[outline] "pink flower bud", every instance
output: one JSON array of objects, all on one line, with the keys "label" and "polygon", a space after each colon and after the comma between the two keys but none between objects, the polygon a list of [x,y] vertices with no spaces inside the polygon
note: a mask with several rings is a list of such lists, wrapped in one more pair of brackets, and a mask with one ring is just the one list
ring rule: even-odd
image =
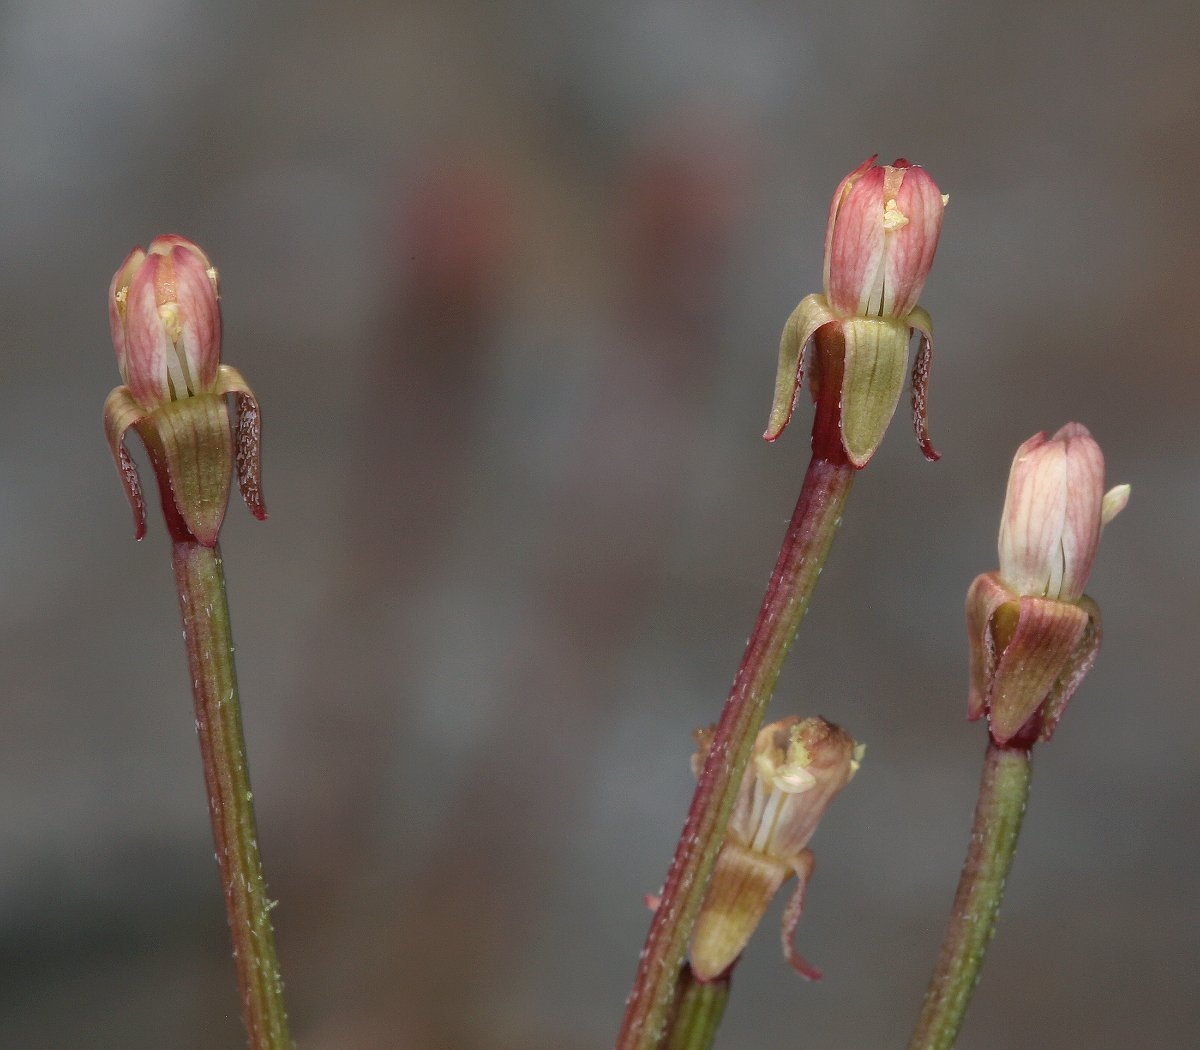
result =
[{"label": "pink flower bud", "polygon": [[1012,464],[999,537],[1000,579],[1017,596],[1036,596],[1074,603],[1082,596],[1097,549],[1102,525],[1116,515],[1128,500],[1129,486],[1120,486],[1104,495],[1104,459],[1100,449],[1086,428],[1075,422],[1063,426],[1049,441],[1042,432],[1020,445]]},{"label": "pink flower bud", "polygon": [[925,170],[901,159],[888,166],[875,165],[873,156],[842,181],[831,203],[824,261],[824,286],[827,302],[837,314],[904,319],[916,305],[934,259],[946,200]]},{"label": "pink flower bud", "polygon": [[216,383],[220,356],[221,332],[217,274],[204,253],[188,239],[173,235],[156,238],[146,252],[136,247],[112,278],[109,296],[110,325],[121,375],[135,400],[147,411],[168,402],[211,391]]},{"label": "pink flower bud", "polygon": [[[146,251],[136,247],[113,276],[109,291],[109,314],[114,347],[124,384],[111,392],[104,405],[104,423],[108,442],[134,515],[135,535],[140,539],[145,533],[145,505],[136,466],[125,445],[126,432],[134,427],[147,445],[158,481],[169,528],[174,538],[190,537],[207,546],[215,545],[224,516],[232,474],[235,468],[243,498],[256,518],[265,518],[260,479],[260,419],[258,401],[238,370],[220,363],[221,329],[217,272],[200,248],[181,236],[156,237]],[[231,435],[227,399],[232,396],[236,405],[236,433]]]},{"label": "pink flower bud", "polygon": [[968,593],[966,611],[972,663],[967,715],[973,719],[987,713],[992,738],[997,744],[1050,738],[1075,692],[1095,661],[1102,634],[1099,608],[1083,592],[1097,548],[1101,529],[1126,505],[1130,490],[1126,484],[1104,493],[1104,456],[1084,426],[1070,422],[1049,439],[1041,432],[1020,446],[1012,464],[999,538],[1000,571],[977,576]]}]

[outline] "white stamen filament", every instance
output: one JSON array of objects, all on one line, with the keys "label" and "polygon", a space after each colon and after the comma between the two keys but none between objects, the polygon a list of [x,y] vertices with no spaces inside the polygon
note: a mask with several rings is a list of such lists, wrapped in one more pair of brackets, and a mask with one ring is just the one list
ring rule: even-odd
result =
[{"label": "white stamen filament", "polygon": [[751,849],[763,853],[767,853],[767,846],[773,835],[775,827],[778,822],[782,808],[788,797],[788,793],[781,790],[776,787],[772,787],[766,802]]},{"label": "white stamen filament", "polygon": [[172,401],[195,395],[196,390],[188,365],[187,357],[183,345],[184,337],[177,304],[170,303],[159,307],[160,318],[171,344],[171,352],[166,353],[167,381]]}]

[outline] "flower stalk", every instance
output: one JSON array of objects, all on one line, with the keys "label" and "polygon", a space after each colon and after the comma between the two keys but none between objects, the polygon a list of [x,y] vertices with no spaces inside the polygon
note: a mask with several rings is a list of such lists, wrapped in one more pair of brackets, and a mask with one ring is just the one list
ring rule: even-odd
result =
[{"label": "flower stalk", "polygon": [[172,555],[194,698],[196,723],[215,848],[225,900],[250,1050],[292,1050],[283,993],[260,854],[242,723],[222,559],[219,546],[210,547],[186,538],[174,541]]},{"label": "flower stalk", "polygon": [[731,979],[727,974],[715,980],[703,982],[696,979],[690,967],[686,963],[679,977],[678,1006],[664,1050],[710,1050],[727,1004]]},{"label": "flower stalk", "polygon": [[818,333],[818,352],[828,365],[818,400],[813,436],[813,455],[751,636],[716,729],[644,948],[616,1045],[619,1050],[653,1050],[660,1045],[672,1013],[679,972],[756,736],[785,659],[808,605],[841,518],[856,470],[845,454],[838,425],[839,376],[828,375],[838,367],[840,331],[833,326]]},{"label": "flower stalk", "polygon": [[1004,886],[1012,864],[1028,796],[1032,769],[1031,742],[1000,745],[989,737],[969,845],[942,946],[908,1050],[949,1050],[953,1047],[964,1018],[995,928]]},{"label": "flower stalk", "polygon": [[913,377],[913,423],[926,458],[938,458],[928,438],[925,415],[932,337],[930,316],[916,304],[934,257],[946,200],[923,170],[902,160],[880,167],[870,159],[841,181],[830,208],[824,259],[824,295],[808,295],[791,315],[781,339],[775,394],[765,439],[774,442],[789,423],[803,379],[806,347],[814,345],[810,390],[816,405],[812,436],[812,458],[742,661],[718,722],[640,959],[616,1045],[617,1050],[655,1050],[664,1045],[679,993],[679,975],[767,705],[830,548],[855,475],[872,458],[896,407],[913,332],[922,336]]},{"label": "flower stalk", "polygon": [[993,932],[1027,802],[1034,744],[1051,739],[1066,707],[1095,660],[1101,641],[1100,610],[1083,592],[1104,526],[1127,505],[1129,485],[1118,486],[1105,493],[1104,455],[1085,427],[1070,422],[1049,439],[1040,433],[1019,446],[1011,468],[998,542],[999,570],[976,577],[967,594],[966,616],[971,658],[968,718],[987,717],[988,743],[970,841],[942,947],[908,1050],[950,1050],[967,1011]]},{"label": "flower stalk", "polygon": [[[292,1050],[260,856],[241,716],[223,568],[218,542],[235,468],[242,496],[254,517],[265,518],[260,479],[260,420],[257,399],[237,370],[220,363],[221,333],[218,273],[203,252],[189,240],[174,235],[156,238],[146,251],[136,247],[115,274],[109,289],[110,326],[123,384],[111,392],[103,408],[107,440],[133,513],[136,539],[145,534],[145,504],[137,469],[123,442],[130,428],[136,430],[150,455],[169,536],[190,674],[207,797],[250,1050]],[[232,394],[236,407],[236,433],[231,433],[227,399]]]}]

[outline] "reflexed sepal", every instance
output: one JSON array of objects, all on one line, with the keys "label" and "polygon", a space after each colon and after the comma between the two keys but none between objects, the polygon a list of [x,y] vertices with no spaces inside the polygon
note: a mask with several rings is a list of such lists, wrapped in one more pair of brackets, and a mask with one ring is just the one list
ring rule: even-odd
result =
[{"label": "reflexed sepal", "polygon": [[842,322],[845,341],[845,363],[841,400],[842,438],[847,456],[856,467],[863,467],[873,456],[895,412],[907,369],[908,344],[911,330],[907,321],[856,317]]},{"label": "reflexed sepal", "polygon": [[134,517],[135,538],[140,541],[146,532],[145,505],[136,465],[125,447],[124,438],[128,429],[139,421],[145,414],[128,389],[123,386],[114,389],[106,399],[103,411],[106,437]]},{"label": "reflexed sepal", "polygon": [[248,508],[256,519],[263,520],[267,517],[261,489],[261,419],[258,401],[249,385],[237,370],[227,365],[220,365],[215,391],[222,395],[231,393],[235,395],[236,416],[235,461],[240,492]]},{"label": "reflexed sepal", "polygon": [[794,940],[795,931],[802,916],[805,893],[815,865],[815,857],[811,850],[805,849],[793,860],[793,866],[797,879],[797,885],[786,907],[783,915],[781,936],[784,955],[794,970],[807,980],[813,981],[821,979],[822,974],[818,969],[804,959],[795,949]]},{"label": "reflexed sepal", "polygon": [[919,307],[912,309],[907,318],[910,328],[919,332],[921,337],[911,376],[911,399],[914,429],[923,454],[928,461],[934,462],[940,459],[940,455],[933,446],[928,433],[927,408],[929,375],[932,363],[933,345],[932,321],[927,311]]},{"label": "reflexed sepal", "polygon": [[791,418],[803,379],[804,356],[805,348],[818,329],[836,320],[822,295],[812,294],[805,297],[791,314],[782,332],[774,396],[768,426],[763,436],[768,441],[774,442],[781,434]]}]

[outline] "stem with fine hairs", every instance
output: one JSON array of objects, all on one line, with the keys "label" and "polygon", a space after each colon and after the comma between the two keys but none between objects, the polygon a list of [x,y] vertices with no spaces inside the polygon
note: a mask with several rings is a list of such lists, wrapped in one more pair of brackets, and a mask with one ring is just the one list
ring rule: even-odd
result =
[{"label": "stem with fine hairs", "polygon": [[258,848],[256,824],[242,725],[224,575],[219,547],[208,547],[174,529],[173,561],[194,698],[196,720],[215,847],[225,901],[250,1050],[292,1050],[268,899]]},{"label": "stem with fine hairs", "polygon": [[1031,776],[1031,743],[998,745],[989,737],[970,841],[938,962],[930,982],[908,1050],[951,1050],[966,1013],[995,927],[1004,885],[1014,857],[1016,844],[1027,802]]},{"label": "stem with fine hairs", "polygon": [[715,732],[642,953],[615,1050],[659,1050],[676,1008],[680,973],[694,925],[756,735],[777,680],[832,543],[856,470],[845,455],[840,432],[840,401],[844,344],[838,326],[829,325],[817,332],[814,350],[818,361],[819,379],[810,464],[754,627]]}]

